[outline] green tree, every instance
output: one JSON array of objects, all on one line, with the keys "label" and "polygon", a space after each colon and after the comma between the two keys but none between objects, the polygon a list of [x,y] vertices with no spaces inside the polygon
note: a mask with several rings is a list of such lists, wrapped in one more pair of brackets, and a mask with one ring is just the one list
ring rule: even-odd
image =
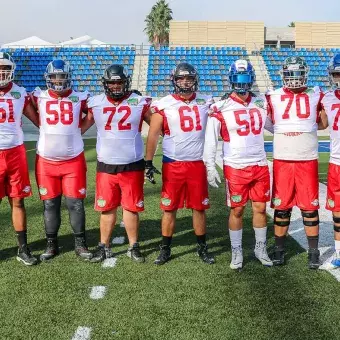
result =
[{"label": "green tree", "polygon": [[145,20],[146,26],[144,30],[148,37],[149,42],[155,46],[164,45],[168,45],[169,41],[170,20],[172,20],[172,15],[173,13],[168,3],[164,0],[158,0],[152,8],[150,12],[147,16]]},{"label": "green tree", "polygon": [[295,22],[289,22],[291,23],[287,26],[290,27],[295,27]]}]

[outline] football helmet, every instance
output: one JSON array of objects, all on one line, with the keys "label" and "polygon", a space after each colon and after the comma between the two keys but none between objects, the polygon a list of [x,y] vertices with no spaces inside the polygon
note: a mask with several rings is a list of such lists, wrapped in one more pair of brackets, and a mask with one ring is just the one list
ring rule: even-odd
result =
[{"label": "football helmet", "polygon": [[254,69],[252,65],[249,61],[243,59],[239,59],[232,63],[229,69],[228,73],[228,77],[231,89],[237,93],[241,94],[245,94],[246,92],[250,91],[256,78]]},{"label": "football helmet", "polygon": [[336,54],[330,61],[328,66],[327,68],[329,75],[329,80],[330,84],[333,88],[340,89],[340,54]]},{"label": "football helmet", "polygon": [[131,77],[124,66],[120,64],[113,64],[107,67],[102,78],[103,87],[104,87],[105,94],[113,99],[120,99],[126,95],[130,90],[131,81]]},{"label": "football helmet", "polygon": [[288,57],[284,62],[280,73],[283,83],[284,87],[291,89],[297,89],[302,88],[307,86],[307,82],[308,78],[309,68],[305,61],[303,57]]},{"label": "football helmet", "polygon": [[15,64],[12,58],[8,53],[4,52],[0,52],[0,87],[3,87],[7,85],[14,80],[14,74],[16,65]]},{"label": "football helmet", "polygon": [[175,69],[173,70],[170,78],[172,82],[174,88],[174,92],[178,94],[192,93],[197,92],[199,79],[198,74],[194,66],[188,63],[183,62],[177,65]]},{"label": "football helmet", "polygon": [[57,59],[52,61],[47,65],[46,70],[44,75],[46,82],[47,88],[57,92],[62,92],[70,89],[72,85],[72,72],[70,64],[68,62],[61,59]]}]

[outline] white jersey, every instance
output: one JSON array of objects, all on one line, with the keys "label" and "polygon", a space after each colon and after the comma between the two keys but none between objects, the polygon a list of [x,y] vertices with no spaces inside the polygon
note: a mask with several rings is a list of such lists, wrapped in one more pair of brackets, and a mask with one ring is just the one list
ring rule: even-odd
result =
[{"label": "white jersey", "polygon": [[214,166],[215,162],[216,150],[219,136],[221,136],[223,141],[223,158],[224,164],[237,169],[241,169],[250,166],[256,165],[263,166],[267,165],[266,155],[264,147],[264,136],[263,138],[264,129],[267,118],[267,104],[264,97],[255,97],[249,96],[245,103],[233,95],[212,105],[207,125],[205,149],[205,160],[208,165]]},{"label": "white jersey", "polygon": [[49,90],[43,91],[36,89],[33,93],[33,97],[39,113],[39,121],[40,129],[39,138],[37,144],[37,154],[46,159],[54,161],[59,161],[68,160],[76,157],[84,151],[84,144],[82,139],[80,126],[83,112],[87,110],[86,101],[89,96],[88,92],[77,92],[70,90],[70,93],[63,97],[59,97],[54,93]]},{"label": "white jersey", "polygon": [[295,93],[287,89],[283,88],[268,92],[267,97],[269,106],[271,119],[274,125],[274,148],[273,153],[274,159],[289,160],[312,160],[318,158],[318,145],[317,134],[319,115],[321,108],[321,101],[323,94],[318,87],[306,89],[303,93]]},{"label": "white jersey", "polygon": [[140,96],[134,93],[121,101],[118,104],[108,97],[104,93],[93,97],[88,100],[88,105],[89,109],[93,114],[94,120],[97,127],[97,141],[96,148],[98,161],[112,165],[120,165],[129,164],[143,159],[144,155],[144,146],[141,134],[142,125],[144,117],[150,106],[151,98]]},{"label": "white jersey", "polygon": [[335,165],[340,165],[340,120],[339,122],[340,116],[340,90],[331,91],[326,93],[322,100],[322,105],[324,109],[328,119],[330,135],[331,142],[330,145],[330,163],[337,164]]},{"label": "white jersey", "polygon": [[203,159],[203,155],[205,135],[206,125],[208,116],[209,108],[213,102],[212,96],[203,95],[199,93],[195,93],[191,101],[185,101],[177,95],[169,95],[154,103],[152,108],[153,112],[157,112],[163,116],[163,155],[173,160],[180,161],[197,161]]},{"label": "white jersey", "polygon": [[14,83],[10,83],[6,88],[0,89],[0,150],[9,149],[23,144],[24,138],[23,139],[22,122],[22,113],[26,106],[29,102],[29,98],[26,91],[23,87],[20,87]]}]

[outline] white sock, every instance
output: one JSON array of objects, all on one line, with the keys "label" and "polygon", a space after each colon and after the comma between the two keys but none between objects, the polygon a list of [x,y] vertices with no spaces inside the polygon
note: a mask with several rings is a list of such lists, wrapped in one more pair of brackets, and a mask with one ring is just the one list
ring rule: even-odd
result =
[{"label": "white sock", "polygon": [[255,237],[256,243],[262,242],[265,243],[266,241],[267,231],[267,227],[257,228],[254,227]]},{"label": "white sock", "polygon": [[340,251],[340,241],[335,240],[335,249],[336,251]]},{"label": "white sock", "polygon": [[231,244],[232,248],[242,247],[242,229],[237,231],[231,230],[229,228],[229,232]]}]

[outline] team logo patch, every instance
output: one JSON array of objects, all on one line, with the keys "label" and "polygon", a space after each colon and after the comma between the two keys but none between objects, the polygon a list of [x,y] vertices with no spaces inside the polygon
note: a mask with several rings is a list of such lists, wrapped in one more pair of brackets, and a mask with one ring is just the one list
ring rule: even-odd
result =
[{"label": "team logo patch", "polygon": [[335,204],[334,200],[330,199],[327,200],[328,202],[329,207],[334,208]]},{"label": "team logo patch", "polygon": [[240,203],[242,199],[242,195],[232,195],[231,197],[231,201],[235,203]]},{"label": "team logo patch", "polygon": [[142,208],[144,207],[144,201],[139,201],[136,205],[137,207]]},{"label": "team logo patch", "polygon": [[314,206],[318,206],[319,204],[319,200],[317,199],[314,200],[310,203]]},{"label": "team logo patch", "polygon": [[106,203],[106,199],[105,201],[102,197],[99,197],[97,200],[97,205],[102,208],[105,207]]},{"label": "team logo patch", "polygon": [[201,98],[197,98],[196,101],[198,105],[205,105],[206,104],[206,100]]},{"label": "team logo patch", "polygon": [[85,188],[81,188],[79,191],[80,194],[82,195],[86,195],[86,189]]},{"label": "team logo patch", "polygon": [[41,186],[39,186],[39,191],[40,195],[46,195],[48,191],[47,190],[45,187]]},{"label": "team logo patch", "polygon": [[161,201],[162,205],[166,206],[170,206],[171,202],[172,201],[168,198],[162,198]]},{"label": "team logo patch", "polygon": [[12,91],[14,92],[10,92],[11,96],[16,99],[22,98],[21,97],[21,96],[20,92],[18,92]]},{"label": "team logo patch", "polygon": [[21,190],[25,193],[30,193],[31,191],[31,187],[29,186],[25,186],[23,190]]},{"label": "team logo patch", "polygon": [[264,108],[264,101],[260,99],[256,100],[254,103],[257,107],[262,108]]},{"label": "team logo patch", "polygon": [[203,205],[208,205],[209,203],[209,198],[205,198],[202,202]]},{"label": "team logo patch", "polygon": [[80,102],[79,101],[79,97],[75,96],[70,96],[69,99],[74,103]]},{"label": "team logo patch", "polygon": [[138,99],[136,98],[131,98],[127,100],[127,102],[129,105],[136,106],[138,105]]},{"label": "team logo patch", "polygon": [[279,206],[281,203],[282,202],[280,198],[273,198],[272,200],[272,204],[275,206]]}]

